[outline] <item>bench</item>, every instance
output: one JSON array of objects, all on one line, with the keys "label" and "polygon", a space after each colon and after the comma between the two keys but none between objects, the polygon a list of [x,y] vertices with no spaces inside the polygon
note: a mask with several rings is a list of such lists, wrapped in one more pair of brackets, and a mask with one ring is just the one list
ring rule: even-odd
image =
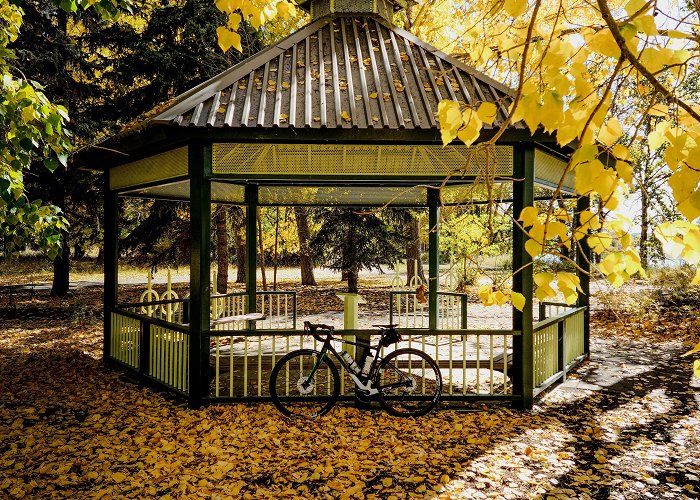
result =
[{"label": "bench", "polygon": [[211,321],[210,326],[212,327],[246,321],[257,321],[261,320],[266,319],[266,315],[262,313],[250,313],[246,314],[229,316],[225,316]]},{"label": "bench", "polygon": [[[262,313],[249,313],[240,315],[226,316],[212,320],[210,322],[210,329],[216,326],[230,324],[247,321],[257,321],[266,319],[266,315]],[[183,326],[190,326],[186,322]]]}]

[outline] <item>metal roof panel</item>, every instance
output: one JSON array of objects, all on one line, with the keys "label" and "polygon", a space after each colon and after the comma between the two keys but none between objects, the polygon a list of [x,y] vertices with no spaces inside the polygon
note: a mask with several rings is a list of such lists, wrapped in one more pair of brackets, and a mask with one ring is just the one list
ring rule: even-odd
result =
[{"label": "metal roof panel", "polygon": [[[505,119],[512,90],[440,51],[407,32],[387,24],[380,18],[348,16],[319,19],[283,40],[176,98],[170,107],[153,118],[153,123],[169,123],[187,127],[338,128],[437,129],[436,113],[439,101],[448,98],[472,105],[481,101],[496,102],[499,110],[495,127]],[[521,128],[521,124],[513,124],[512,128]]]}]

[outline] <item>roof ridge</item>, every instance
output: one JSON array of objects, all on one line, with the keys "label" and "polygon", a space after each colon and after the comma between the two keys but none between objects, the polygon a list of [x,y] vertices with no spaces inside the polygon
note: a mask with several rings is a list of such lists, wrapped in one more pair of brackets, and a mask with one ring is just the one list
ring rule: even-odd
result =
[{"label": "roof ridge", "polygon": [[[199,98],[201,93],[206,89],[212,88],[212,94],[218,90],[225,88],[239,80],[240,78],[233,79],[232,74],[254,61],[262,58],[270,52],[278,52],[271,57],[273,58],[297,43],[297,37],[302,40],[328,24],[331,18],[327,17],[313,22],[305,26],[298,31],[289,35],[278,42],[267,47],[187,91],[173,98],[171,105],[149,121],[158,121],[169,122],[189,108],[190,102],[195,97]],[[185,108],[180,111],[181,106]]]}]

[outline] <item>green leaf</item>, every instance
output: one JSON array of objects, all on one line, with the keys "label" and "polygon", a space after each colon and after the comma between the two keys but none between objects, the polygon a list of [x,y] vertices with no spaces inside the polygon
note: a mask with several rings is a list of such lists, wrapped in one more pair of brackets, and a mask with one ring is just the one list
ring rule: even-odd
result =
[{"label": "green leaf", "polygon": [[45,158],[44,163],[45,167],[51,172],[53,172],[59,167],[59,163],[57,159],[53,158]]}]

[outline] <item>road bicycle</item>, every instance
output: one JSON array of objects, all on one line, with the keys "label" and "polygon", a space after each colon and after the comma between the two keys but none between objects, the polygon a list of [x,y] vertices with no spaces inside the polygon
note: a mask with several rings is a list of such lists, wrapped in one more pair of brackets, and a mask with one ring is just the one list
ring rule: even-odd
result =
[{"label": "road bicycle", "polygon": [[[316,417],[326,414],[339,399],[341,380],[338,368],[331,358],[331,354],[354,383],[357,396],[364,400],[376,397],[383,408],[391,415],[402,417],[415,417],[427,414],[439,403],[442,390],[442,377],[437,363],[427,354],[420,350],[409,348],[397,349],[382,357],[382,347],[387,347],[402,341],[395,325],[372,325],[380,330],[381,337],[376,347],[363,340],[356,342],[334,337],[334,327],[322,324],[315,324],[305,321],[304,330],[322,344],[321,350],[301,349],[290,352],[275,364],[270,376],[270,394],[273,402],[280,412],[289,417]],[[334,340],[360,347],[363,351],[358,365],[344,351],[338,352],[333,345]]]}]

